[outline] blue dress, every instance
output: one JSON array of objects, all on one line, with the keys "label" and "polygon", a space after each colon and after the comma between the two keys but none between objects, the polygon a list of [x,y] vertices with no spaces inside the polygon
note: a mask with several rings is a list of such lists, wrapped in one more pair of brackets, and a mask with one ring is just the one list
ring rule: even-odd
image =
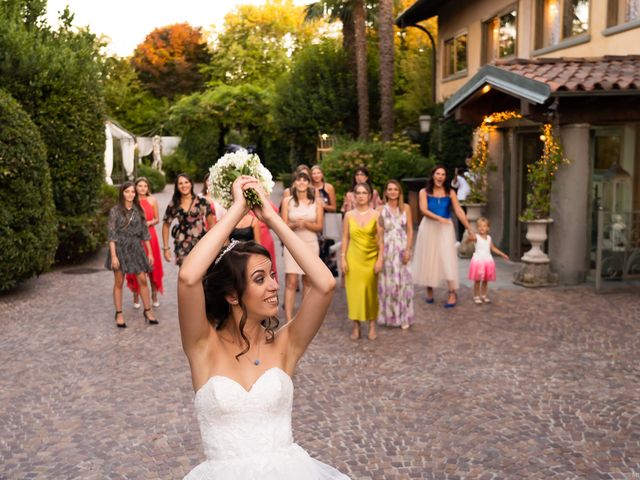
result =
[{"label": "blue dress", "polygon": [[[459,289],[459,283],[457,253],[455,243],[455,230],[452,222],[445,224],[438,221],[423,217],[419,226],[412,265],[412,272],[415,284],[436,288],[445,282],[451,282],[451,289]],[[451,209],[452,205],[450,196],[440,197],[427,195],[427,205],[430,212],[447,219],[451,219]]]}]

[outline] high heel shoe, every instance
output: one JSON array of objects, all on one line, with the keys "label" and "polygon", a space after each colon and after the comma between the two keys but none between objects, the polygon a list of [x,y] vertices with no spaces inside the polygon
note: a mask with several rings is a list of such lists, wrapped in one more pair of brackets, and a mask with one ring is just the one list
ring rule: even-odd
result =
[{"label": "high heel shoe", "polygon": [[126,322],[120,323],[117,322],[117,316],[122,314],[122,311],[118,311],[116,310],[115,312],[114,319],[118,328],[127,328]]},{"label": "high heel shoe", "polygon": [[448,291],[449,295],[453,295],[455,299],[453,303],[447,302],[444,306],[444,308],[453,308],[456,306],[457,302],[457,293],[453,290]]},{"label": "high heel shoe", "polygon": [[433,289],[429,287],[427,289],[427,295],[431,294],[430,295],[425,297],[425,302],[428,304],[432,304],[434,303],[434,299],[433,294],[434,296]]},{"label": "high heel shoe", "polygon": [[159,324],[159,321],[156,319],[150,319],[147,314],[148,311],[151,311],[151,308],[147,309],[144,309],[143,311],[143,315],[146,322],[151,325],[155,325]]}]

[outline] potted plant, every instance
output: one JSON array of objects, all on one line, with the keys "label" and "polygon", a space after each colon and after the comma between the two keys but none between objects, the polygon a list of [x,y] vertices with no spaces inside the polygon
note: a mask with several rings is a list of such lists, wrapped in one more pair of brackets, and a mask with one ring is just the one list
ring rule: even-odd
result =
[{"label": "potted plant", "polygon": [[545,124],[542,128],[541,140],[543,141],[543,149],[541,157],[535,162],[528,166],[527,178],[529,183],[529,191],[526,198],[526,207],[520,218],[522,222],[527,224],[527,232],[526,237],[533,247],[521,257],[523,261],[531,263],[549,263],[549,258],[542,248],[547,238],[547,226],[554,221],[551,217],[551,192],[556,173],[561,165],[569,162],[564,156],[563,150],[558,140],[554,135],[552,124]]}]

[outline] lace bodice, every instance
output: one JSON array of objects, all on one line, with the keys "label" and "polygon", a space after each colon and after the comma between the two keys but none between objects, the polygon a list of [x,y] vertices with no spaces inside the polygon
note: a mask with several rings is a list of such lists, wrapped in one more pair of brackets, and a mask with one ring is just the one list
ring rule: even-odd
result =
[{"label": "lace bodice", "polygon": [[205,454],[208,460],[227,460],[245,455],[252,455],[287,448],[293,443],[291,425],[291,414],[293,398],[293,385],[290,377],[280,368],[275,367],[263,372],[248,392],[237,382],[225,376],[212,376],[197,392],[195,398],[195,407],[204,447]]}]

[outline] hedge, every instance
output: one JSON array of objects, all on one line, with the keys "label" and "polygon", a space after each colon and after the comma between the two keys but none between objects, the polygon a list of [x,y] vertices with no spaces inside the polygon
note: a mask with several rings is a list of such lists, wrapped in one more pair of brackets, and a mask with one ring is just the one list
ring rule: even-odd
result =
[{"label": "hedge", "polygon": [[147,165],[142,164],[138,166],[137,173],[137,177],[146,177],[148,180],[149,186],[151,193],[155,193],[163,191],[166,185],[166,178],[164,174],[157,170]]},{"label": "hedge", "polygon": [[358,167],[365,166],[369,170],[373,184],[380,194],[387,180],[417,177],[426,177],[435,163],[434,159],[422,156],[419,152],[419,146],[406,139],[396,139],[390,142],[375,141],[371,142],[341,140],[333,151],[326,155],[321,164],[325,177],[335,188],[339,208],[345,195],[351,188],[353,176]]},{"label": "hedge", "polygon": [[46,149],[38,129],[17,101],[0,89],[0,172],[0,292],[14,287],[17,283],[47,270],[53,262],[57,245],[55,212],[52,193],[50,173],[46,160]]}]

